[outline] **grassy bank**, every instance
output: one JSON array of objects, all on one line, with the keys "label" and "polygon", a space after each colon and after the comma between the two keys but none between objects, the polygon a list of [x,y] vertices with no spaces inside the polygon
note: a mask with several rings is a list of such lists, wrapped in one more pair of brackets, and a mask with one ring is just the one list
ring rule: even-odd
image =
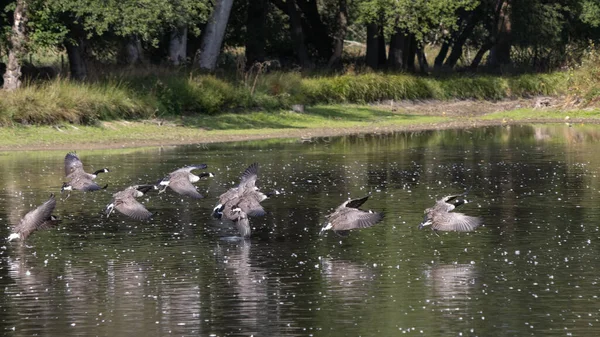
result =
[{"label": "grassy bank", "polygon": [[[40,149],[63,150],[157,146],[234,141],[273,138],[286,138],[309,139],[314,137],[331,136],[354,133],[390,132],[394,131],[435,129],[492,125],[503,125],[507,123],[527,121],[537,121],[564,122],[565,112],[553,110],[522,109],[471,116],[443,115],[418,115],[374,107],[349,105],[311,107],[306,113],[297,113],[288,111],[264,112],[252,112],[243,114],[229,113],[212,116],[194,116],[171,120],[121,121],[102,122],[94,126],[77,126],[67,123],[50,126],[39,126],[0,128],[0,150]],[[573,110],[569,112],[570,121],[577,123],[600,123],[597,111]]]},{"label": "grassy bank", "polygon": [[[296,72],[260,74],[256,77],[250,76],[234,78],[201,75],[164,69],[148,69],[115,74],[84,83],[75,82],[65,79],[57,79],[46,82],[31,84],[13,93],[0,92],[0,125],[52,125],[65,122],[82,125],[95,125],[101,121],[158,118],[178,118],[182,116],[210,116],[219,115],[223,119],[229,118],[224,114],[245,114],[250,111],[267,111],[267,114],[289,108],[294,104],[314,105],[331,104],[364,104],[388,100],[461,99],[495,100],[543,95],[563,95],[576,96],[580,104],[595,103],[600,88],[597,84],[600,72],[593,65],[575,71],[515,76],[499,76],[468,74],[420,77],[412,75],[373,73],[332,76],[303,76]],[[218,124],[227,122],[213,121]]]}]

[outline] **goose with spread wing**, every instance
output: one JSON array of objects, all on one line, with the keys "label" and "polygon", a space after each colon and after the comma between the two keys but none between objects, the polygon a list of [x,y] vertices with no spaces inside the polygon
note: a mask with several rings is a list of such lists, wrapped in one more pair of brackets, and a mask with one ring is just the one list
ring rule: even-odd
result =
[{"label": "goose with spread wing", "polygon": [[482,224],[481,218],[466,215],[461,213],[452,212],[455,208],[469,201],[463,197],[467,194],[465,193],[461,194],[447,196],[437,201],[434,206],[425,210],[425,214],[423,222],[419,226],[419,230],[429,225],[435,231],[446,231],[469,232],[473,231]]},{"label": "goose with spread wing", "polygon": [[30,235],[37,230],[43,230],[50,229],[58,225],[60,220],[52,214],[56,206],[56,200],[54,194],[51,194],[49,199],[34,210],[27,213],[13,229],[12,232],[7,239],[9,241],[18,240],[23,241]]},{"label": "goose with spread wing", "polygon": [[113,201],[106,207],[105,212],[108,218],[114,209],[125,215],[137,220],[144,220],[149,219],[153,214],[147,210],[144,205],[137,201],[136,198],[142,196],[149,191],[154,189],[155,185],[135,185],[113,194]]},{"label": "goose with spread wing", "polygon": [[328,223],[321,230],[320,234],[328,230],[332,230],[338,234],[345,235],[350,230],[370,227],[381,221],[383,218],[383,213],[378,213],[371,211],[364,211],[358,208],[367,201],[370,195],[364,197],[359,199],[351,199],[346,201],[336,208],[334,212],[326,216]]},{"label": "goose with spread wing", "polygon": [[213,173],[206,172],[199,175],[192,174],[192,170],[205,169],[209,166],[205,164],[200,164],[198,165],[194,165],[181,168],[170,173],[164,178],[158,182],[158,186],[165,186],[158,193],[162,193],[169,187],[178,194],[190,197],[196,199],[202,199],[204,196],[198,192],[197,188],[192,184],[204,177],[213,177]]},{"label": "goose with spread wing", "polygon": [[109,172],[108,168],[103,168],[91,173],[84,172],[83,164],[79,158],[74,152],[70,152],[65,157],[64,162],[65,176],[69,181],[62,184],[61,192],[74,190],[87,191],[94,191],[106,188],[108,185],[101,187],[94,180],[98,174]]}]

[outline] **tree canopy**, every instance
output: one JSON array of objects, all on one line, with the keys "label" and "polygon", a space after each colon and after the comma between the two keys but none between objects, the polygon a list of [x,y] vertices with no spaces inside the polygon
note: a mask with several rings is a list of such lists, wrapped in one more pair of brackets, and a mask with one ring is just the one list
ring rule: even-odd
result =
[{"label": "tree canopy", "polygon": [[[429,64],[446,69],[485,67],[493,71],[511,66],[544,71],[557,68],[579,59],[584,51],[600,39],[600,3],[596,0],[262,0],[233,0],[231,13],[214,15],[213,10],[225,0],[125,0],[1,0],[4,11],[0,18],[5,53],[17,46],[23,50],[18,55],[44,48],[67,51],[72,76],[84,78],[87,64],[93,62],[128,64],[136,62],[174,63],[169,48],[175,48],[174,39],[179,39],[179,53],[184,52],[184,63],[192,65],[201,45],[221,46],[220,41],[214,45],[200,40],[213,38],[211,34],[202,35],[211,22],[227,23],[223,47],[245,51],[247,69],[257,62],[276,60],[282,67],[333,68],[349,62],[378,69],[418,71],[429,71]],[[22,43],[16,43],[14,13],[18,3],[25,3],[25,17]],[[343,53],[344,50],[360,50],[356,53]]]}]

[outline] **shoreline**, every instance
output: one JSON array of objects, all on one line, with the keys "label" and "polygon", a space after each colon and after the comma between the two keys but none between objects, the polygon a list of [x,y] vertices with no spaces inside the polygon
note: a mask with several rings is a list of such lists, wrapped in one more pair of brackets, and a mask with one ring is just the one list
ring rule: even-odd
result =
[{"label": "shoreline", "polygon": [[[500,102],[475,101],[433,102],[400,102],[396,105],[315,107],[313,114],[309,108],[307,113],[299,114],[289,112],[269,113],[284,127],[254,127],[250,124],[244,128],[236,128],[213,130],[197,125],[197,121],[207,119],[203,116],[195,117],[187,124],[180,119],[133,121],[115,121],[103,122],[98,126],[61,125],[57,126],[0,127],[0,152],[25,151],[120,149],[219,143],[284,138],[296,138],[300,141],[309,141],[313,138],[372,133],[381,134],[394,132],[440,130],[523,124],[600,124],[600,110],[595,108],[584,110],[568,109],[564,110],[553,107],[538,109],[532,108],[533,101],[517,100]],[[323,108],[346,112],[353,109],[367,112],[359,118],[347,118],[343,115],[336,115],[315,121],[302,121],[301,118],[312,118]],[[256,119],[264,117],[264,113],[235,114],[235,118],[252,118],[253,114],[259,115]],[[232,116],[214,116],[214,121],[230,118]]]},{"label": "shoreline", "polygon": [[[479,120],[444,122],[428,124],[419,124],[404,126],[370,126],[346,128],[318,128],[296,129],[276,129],[258,130],[261,134],[222,134],[218,135],[212,134],[200,135],[196,138],[188,138],[165,140],[149,140],[139,139],[115,140],[108,142],[99,142],[79,143],[76,147],[72,144],[56,143],[30,144],[21,146],[17,145],[4,145],[0,143],[0,152],[60,150],[73,150],[74,148],[82,150],[123,149],[129,148],[162,147],[201,144],[223,143],[272,139],[285,139],[296,138],[300,141],[311,141],[312,138],[327,137],[361,134],[383,134],[397,132],[424,131],[476,128],[480,127],[510,125],[539,124],[564,124],[564,120],[540,118],[516,121],[503,122],[502,120]],[[600,120],[590,119],[573,119],[570,123],[600,124]]]}]

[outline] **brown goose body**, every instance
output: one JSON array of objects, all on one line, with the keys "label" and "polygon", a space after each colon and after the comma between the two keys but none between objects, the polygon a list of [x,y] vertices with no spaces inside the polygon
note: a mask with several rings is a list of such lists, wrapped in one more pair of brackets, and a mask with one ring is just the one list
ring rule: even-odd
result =
[{"label": "brown goose body", "polygon": [[370,227],[381,221],[383,218],[383,214],[370,211],[363,211],[358,208],[368,200],[369,196],[358,199],[352,199],[345,202],[338,206],[334,212],[326,216],[328,223],[321,229],[321,233],[327,230],[332,230],[339,234],[344,234],[353,229],[358,229]]},{"label": "brown goose body", "polygon": [[434,206],[425,210],[425,214],[424,221],[419,225],[419,229],[429,226],[436,231],[446,231],[469,232],[474,230],[482,224],[481,218],[466,215],[462,213],[452,212],[456,207],[468,202],[466,199],[462,198],[466,194],[460,194],[458,195],[450,195],[438,200]]},{"label": "brown goose body", "polygon": [[7,239],[8,241],[19,240],[23,241],[36,230],[45,230],[57,226],[60,220],[54,216],[52,214],[56,206],[56,200],[53,193],[51,194],[49,199],[34,210],[27,213],[13,229],[13,231]]}]

